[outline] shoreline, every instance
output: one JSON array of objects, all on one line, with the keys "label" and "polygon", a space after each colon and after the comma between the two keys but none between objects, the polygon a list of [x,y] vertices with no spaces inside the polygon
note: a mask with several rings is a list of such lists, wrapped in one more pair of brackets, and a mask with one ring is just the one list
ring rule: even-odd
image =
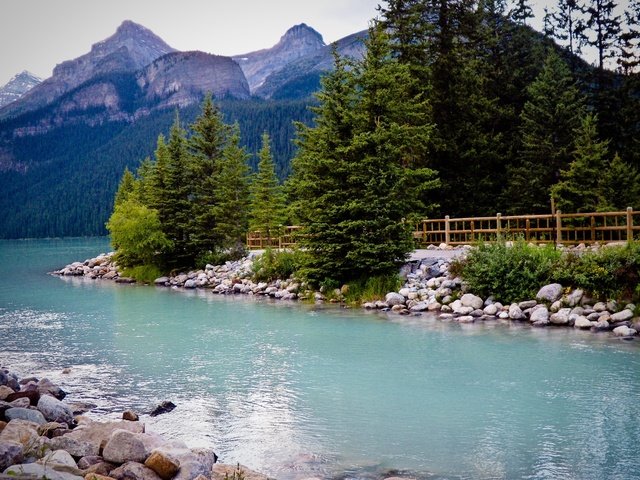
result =
[{"label": "shoreline", "polygon": [[[484,299],[469,291],[461,278],[451,278],[449,268],[453,259],[463,257],[471,246],[453,248],[442,245],[418,251],[399,270],[405,285],[397,292],[388,292],[384,299],[364,303],[360,306],[365,310],[402,315],[420,316],[424,311],[433,314],[440,320],[467,324],[491,320],[523,322],[537,328],[552,327],[567,327],[599,333],[604,332],[627,341],[637,339],[640,331],[640,317],[634,316],[635,304],[621,305],[614,301],[604,302],[589,298],[582,289],[567,290],[560,284],[542,285],[535,298],[503,305],[491,297]],[[262,296],[278,300],[304,300],[321,304],[326,302],[343,304],[344,297],[340,288],[330,292],[305,290],[303,283],[291,278],[256,283],[251,280],[253,261],[258,254],[250,253],[247,257],[220,265],[208,265],[202,270],[196,270],[156,279],[154,286],[175,289],[210,291],[214,294]],[[125,284],[137,283],[133,279],[120,276],[118,268],[111,252],[80,262],[75,262],[50,273],[59,276],[78,276],[98,280],[103,279]]]}]

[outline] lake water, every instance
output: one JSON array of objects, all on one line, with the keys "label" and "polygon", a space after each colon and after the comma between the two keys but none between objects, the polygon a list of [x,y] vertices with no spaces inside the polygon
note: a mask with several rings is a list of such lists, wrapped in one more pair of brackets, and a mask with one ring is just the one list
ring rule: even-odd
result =
[{"label": "lake water", "polygon": [[[144,412],[166,398],[178,405],[173,412],[153,418],[142,416],[150,430],[184,440],[191,446],[213,447],[224,463],[240,463],[284,479],[310,477],[375,478],[394,470],[417,478],[450,479],[640,479],[640,344],[568,329],[532,329],[522,325],[499,322],[465,325],[441,322],[429,316],[406,318],[294,303],[278,303],[244,297],[222,297],[203,291],[186,291],[48,276],[46,272],[109,250],[107,239],[65,239],[55,240],[0,241],[0,362],[23,376],[33,373],[51,378],[69,392],[68,399],[92,402],[99,406],[89,415],[116,418],[127,408]],[[71,374],[62,375],[63,367],[71,367]]]}]

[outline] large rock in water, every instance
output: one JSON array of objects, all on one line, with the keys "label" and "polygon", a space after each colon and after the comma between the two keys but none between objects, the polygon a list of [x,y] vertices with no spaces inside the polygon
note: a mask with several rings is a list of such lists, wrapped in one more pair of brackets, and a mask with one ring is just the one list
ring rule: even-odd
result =
[{"label": "large rock in water", "polygon": [[390,306],[400,305],[404,305],[405,303],[405,297],[395,292],[391,292],[386,294],[385,298],[385,302]]},{"label": "large rock in water", "polygon": [[540,302],[545,302],[552,303],[560,299],[562,295],[563,291],[563,286],[557,283],[546,285],[540,289],[536,295],[536,300]]},{"label": "large rock in water", "polygon": [[74,423],[73,412],[67,405],[53,397],[48,395],[42,395],[38,403],[38,409],[48,421],[61,423],[65,423],[71,425]]},{"label": "large rock in water", "polygon": [[467,307],[471,307],[475,310],[482,309],[484,305],[484,302],[481,297],[468,293],[463,295],[460,299],[462,306]]}]

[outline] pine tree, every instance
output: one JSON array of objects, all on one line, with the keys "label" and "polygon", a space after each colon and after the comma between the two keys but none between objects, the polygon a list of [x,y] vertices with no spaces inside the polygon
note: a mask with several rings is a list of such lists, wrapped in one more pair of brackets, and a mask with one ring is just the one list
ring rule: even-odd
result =
[{"label": "pine tree", "polygon": [[602,193],[600,184],[603,173],[607,167],[608,141],[599,141],[597,135],[597,119],[593,114],[588,114],[584,118],[576,136],[573,160],[568,169],[561,172],[561,181],[552,187],[552,192],[557,208],[566,213],[592,212],[597,210],[601,204]]},{"label": "pine tree", "polygon": [[122,177],[115,195],[114,202],[114,207],[120,204],[126,200],[129,196],[133,194],[136,188],[136,180],[134,176],[130,170],[126,166]]},{"label": "pine tree", "polygon": [[519,163],[509,169],[508,187],[505,192],[504,204],[509,206],[508,212],[516,214],[533,213],[545,213],[549,211],[550,189],[559,180],[560,170],[566,168],[571,161],[573,148],[574,132],[579,126],[585,110],[583,98],[573,80],[569,69],[558,55],[552,50],[548,56],[543,70],[527,90],[529,98],[520,116],[521,123],[520,128],[521,144],[518,157]]},{"label": "pine tree", "polygon": [[618,41],[618,36],[621,30],[621,18],[614,13],[618,3],[612,0],[587,0],[583,8],[586,17],[577,30],[584,36],[586,44],[595,48],[598,55],[597,67],[601,77],[605,67],[605,61],[609,58],[616,56]]},{"label": "pine tree", "polygon": [[557,39],[566,41],[570,55],[571,61],[570,65],[572,72],[575,71],[575,57],[581,53],[581,48],[583,41],[583,37],[578,33],[582,30],[579,27],[579,18],[582,7],[581,3],[577,0],[558,0],[558,8],[551,16],[553,28],[553,36]]},{"label": "pine tree", "polygon": [[618,47],[620,51],[620,56],[617,61],[618,64],[625,75],[629,75],[635,72],[640,65],[640,0],[630,0],[625,10],[625,20],[624,31],[620,34]]},{"label": "pine tree", "polygon": [[419,166],[425,164],[432,127],[430,123],[430,107],[423,97],[414,93],[418,89],[408,67],[392,56],[387,34],[378,24],[370,29],[365,60],[349,67],[344,60],[336,57],[336,69],[323,79],[323,89],[319,95],[320,105],[316,110],[316,127],[300,128],[299,153],[295,159],[292,185],[297,209],[307,220],[303,243],[310,255],[305,271],[310,280],[316,284],[328,281],[341,282],[392,273],[412,248],[410,214],[424,212],[424,190],[436,187],[435,172]]},{"label": "pine tree", "polygon": [[631,207],[635,209],[640,208],[640,174],[637,169],[622,161],[619,155],[615,155],[613,159],[602,173],[599,189],[600,195],[598,210],[603,211],[609,211],[622,210]]},{"label": "pine tree", "polygon": [[248,228],[249,188],[250,169],[247,162],[249,157],[244,148],[240,147],[240,138],[239,127],[237,123],[231,130],[231,136],[223,151],[220,161],[220,172],[216,179],[215,191],[216,201],[215,211],[216,223],[213,233],[215,237],[220,239],[220,247],[241,250],[243,240]]},{"label": "pine tree", "polygon": [[258,170],[251,184],[250,191],[251,204],[249,214],[249,226],[252,231],[261,231],[270,244],[271,239],[278,236],[282,225],[285,220],[285,201],[282,187],[278,181],[270,149],[270,136],[265,132],[262,137],[262,147],[258,154],[259,159]]},{"label": "pine tree", "polygon": [[532,9],[527,0],[516,0],[514,8],[510,11],[510,17],[518,24],[523,25],[527,25],[527,20],[534,17]]}]

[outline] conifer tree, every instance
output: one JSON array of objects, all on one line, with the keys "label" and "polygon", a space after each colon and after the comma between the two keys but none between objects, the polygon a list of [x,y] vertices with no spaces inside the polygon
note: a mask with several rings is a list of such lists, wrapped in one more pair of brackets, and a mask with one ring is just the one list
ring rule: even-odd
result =
[{"label": "conifer tree", "polygon": [[323,79],[323,89],[319,95],[320,105],[316,110],[316,126],[299,128],[299,153],[294,162],[294,173],[292,182],[297,210],[307,217],[304,244],[309,254],[306,272],[311,281],[317,284],[327,281],[343,282],[362,278],[367,275],[384,275],[392,273],[412,248],[410,214],[424,212],[424,190],[436,187],[435,172],[422,167],[428,154],[432,126],[429,122],[431,108],[423,97],[414,93],[418,90],[409,68],[392,56],[388,37],[380,25],[370,28],[365,60],[349,67],[344,60],[337,58],[335,70]]},{"label": "conifer tree", "polygon": [[249,188],[250,169],[248,165],[249,156],[240,144],[239,126],[235,124],[231,130],[231,135],[223,151],[220,161],[220,172],[216,178],[214,190],[216,198],[215,214],[216,222],[213,233],[214,237],[219,238],[221,247],[241,250],[243,240],[248,228]]},{"label": "conifer tree", "polygon": [[575,71],[575,56],[581,54],[582,38],[578,32],[580,31],[579,24],[579,16],[582,9],[581,3],[577,0],[558,0],[557,10],[551,16],[553,28],[553,36],[558,39],[567,42],[567,47],[569,51],[571,60],[570,66],[572,71]]},{"label": "conifer tree", "polygon": [[250,193],[251,203],[249,213],[249,228],[254,231],[261,231],[269,241],[273,238],[278,236],[282,225],[285,220],[285,200],[282,188],[275,173],[275,168],[270,148],[270,136],[265,132],[262,137],[262,147],[258,154],[258,168],[250,187]]},{"label": "conifer tree", "polygon": [[604,71],[606,59],[615,57],[618,43],[618,36],[621,30],[621,18],[614,13],[618,3],[612,0],[586,0],[583,10],[585,14],[585,18],[581,23],[578,30],[584,37],[586,44],[595,48],[598,55],[597,67],[601,77]]},{"label": "conifer tree", "polygon": [[543,70],[527,90],[529,98],[520,115],[521,124],[520,128],[521,144],[518,157],[519,162],[509,169],[508,187],[505,192],[504,204],[508,206],[508,213],[545,213],[549,211],[550,188],[559,181],[560,170],[568,166],[572,158],[574,133],[578,128],[584,114],[584,100],[573,80],[569,69],[555,52],[551,50],[546,60]]},{"label": "conifer tree", "polygon": [[600,197],[598,208],[601,211],[609,211],[622,210],[631,207],[635,209],[640,208],[640,174],[637,169],[622,161],[619,155],[616,154],[614,158],[602,173],[601,180],[599,187]]},{"label": "conifer tree", "polygon": [[619,38],[619,44],[620,56],[617,61],[618,64],[625,75],[634,74],[640,65],[640,0],[630,0],[627,5],[624,13],[625,17],[624,29]]},{"label": "conifer tree", "polygon": [[552,187],[552,192],[557,208],[566,213],[592,212],[597,210],[601,204],[602,194],[600,181],[607,166],[608,141],[599,141],[597,134],[597,118],[591,114],[587,114],[584,118],[576,136],[573,159],[568,169],[561,172],[561,181]]},{"label": "conifer tree", "polygon": [[136,188],[136,180],[134,176],[130,170],[126,166],[122,177],[115,195],[114,202],[114,207],[120,204],[126,200],[129,196],[133,194]]}]

